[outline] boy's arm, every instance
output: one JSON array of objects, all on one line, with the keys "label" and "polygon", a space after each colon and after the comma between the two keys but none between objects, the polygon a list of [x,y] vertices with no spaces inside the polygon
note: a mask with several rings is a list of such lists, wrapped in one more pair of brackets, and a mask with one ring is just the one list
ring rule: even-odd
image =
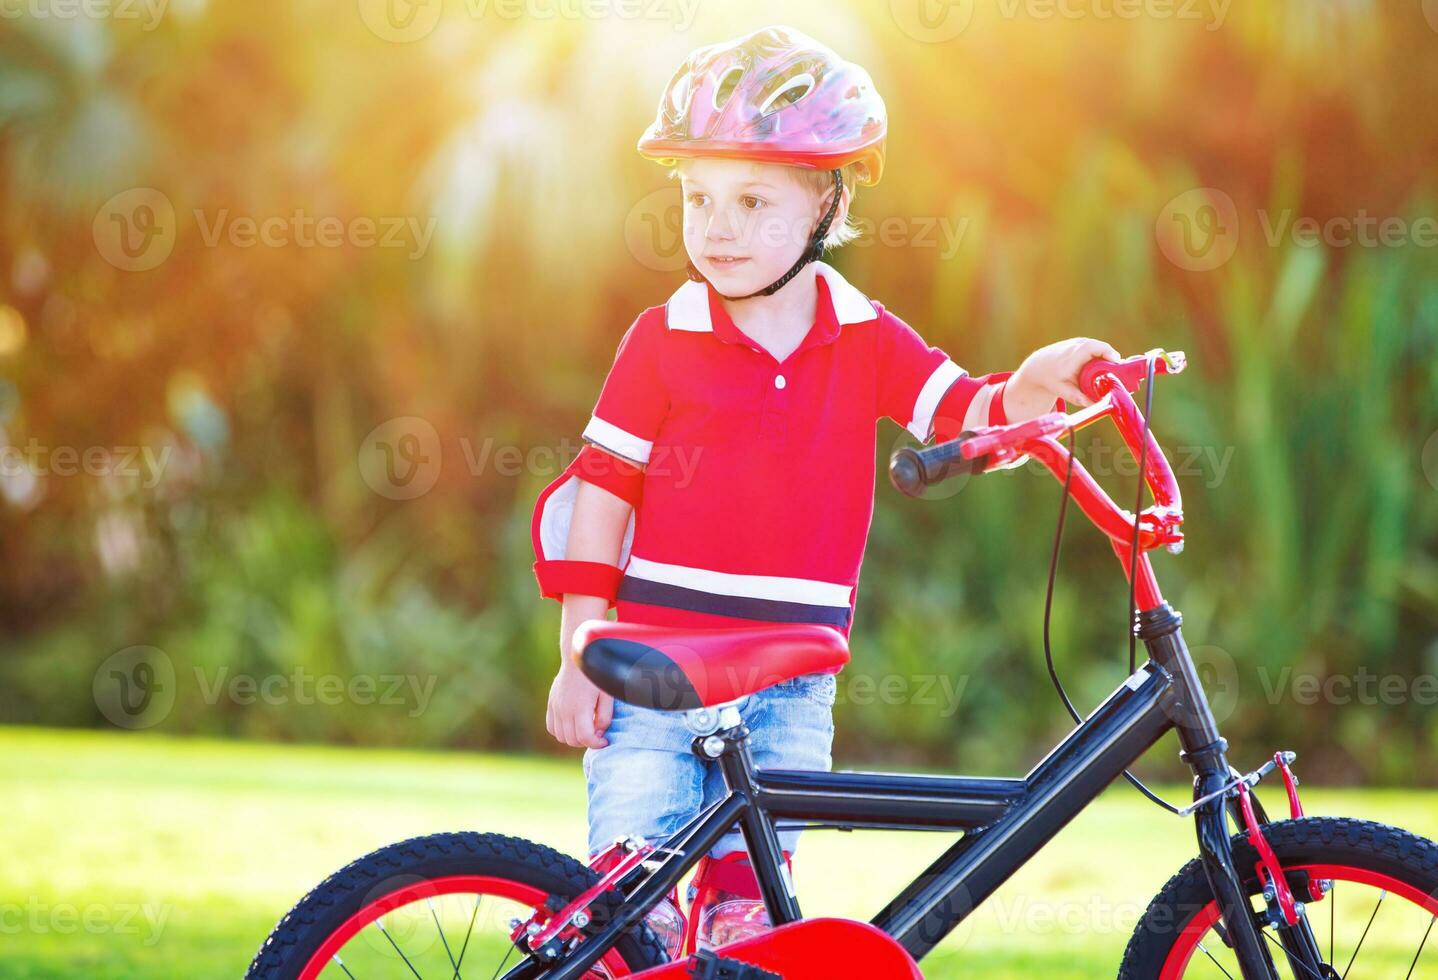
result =
[{"label": "boy's arm", "polygon": [[920,442],[947,441],[967,430],[1024,421],[1052,411],[1065,411],[1065,399],[1084,406],[1090,402],[1077,388],[1078,372],[1094,356],[1122,360],[1116,349],[1101,341],[1080,337],[1051,344],[1034,352],[1013,372],[1000,372],[974,377],[952,361],[941,349],[929,346],[912,328],[889,312],[881,313],[878,353],[880,411],[906,427]]},{"label": "boy's arm", "polygon": [[877,337],[876,364],[878,368],[878,413],[896,421],[922,442],[950,440],[963,431],[984,426],[1008,424],[1004,394],[1012,372],[972,376],[939,348],[930,346],[913,328],[889,311],[881,311]]},{"label": "boy's arm", "polygon": [[[623,541],[633,509],[630,503],[600,486],[581,480],[578,486],[567,542],[566,552],[570,560],[594,563],[617,569]],[[571,665],[570,654],[573,635],[579,624],[586,619],[604,619],[611,602],[608,591],[599,595],[589,595],[578,592],[563,593],[560,650],[561,666]]]},{"label": "boy's arm", "polygon": [[650,310],[640,316],[625,334],[583,436],[586,444],[571,465],[539,495],[532,526],[536,560],[534,568],[542,596],[561,601],[560,664],[547,701],[547,731],[566,745],[598,749],[608,744],[603,735],[612,718],[614,700],[591,683],[579,669],[572,652],[573,636],[582,621],[603,618],[615,602],[643,489],[644,471],[669,405],[662,368],[663,342],[667,329],[662,310]]},{"label": "boy's arm", "polygon": [[[550,690],[546,712],[546,729],[559,741],[572,747],[599,749],[608,744],[604,734],[613,716],[613,700],[585,677],[573,656],[573,636],[580,623],[590,619],[604,619],[613,594],[592,595],[581,592],[563,592],[560,640],[560,663]],[[590,562],[599,567],[617,566],[632,512],[632,504],[601,487],[579,479],[565,549],[576,563]]]}]

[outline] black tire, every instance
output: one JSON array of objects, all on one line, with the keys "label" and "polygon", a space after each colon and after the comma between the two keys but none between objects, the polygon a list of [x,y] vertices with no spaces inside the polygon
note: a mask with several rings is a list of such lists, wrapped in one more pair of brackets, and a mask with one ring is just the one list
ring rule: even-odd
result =
[{"label": "black tire", "polygon": [[[1425,894],[1438,894],[1438,844],[1403,830],[1374,822],[1345,818],[1309,817],[1280,821],[1264,826],[1264,834],[1282,865],[1325,863],[1379,872],[1415,887]],[[1152,980],[1159,975],[1184,927],[1214,899],[1199,859],[1195,858],[1172,877],[1144,912],[1127,947],[1119,973],[1120,980]],[[1259,887],[1254,867],[1258,857],[1245,832],[1231,838],[1235,863],[1251,896],[1258,893]]]},{"label": "black tire", "polygon": [[[294,980],[312,956],[339,927],[364,906],[406,884],[453,875],[486,875],[521,883],[543,890],[551,896],[550,907],[556,911],[599,879],[594,872],[571,857],[530,841],[498,834],[465,832],[429,835],[386,846],[356,860],[325,879],[280,920],[251,963],[245,977],[257,980]],[[663,947],[653,932],[641,923],[627,931],[615,948],[632,972],[669,962]],[[595,923],[601,920],[601,910],[596,908]]]}]

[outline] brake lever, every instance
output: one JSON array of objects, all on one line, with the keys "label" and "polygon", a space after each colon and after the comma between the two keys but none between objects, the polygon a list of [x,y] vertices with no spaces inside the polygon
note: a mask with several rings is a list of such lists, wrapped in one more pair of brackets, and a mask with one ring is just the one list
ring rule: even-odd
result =
[{"label": "brake lever", "polygon": [[1080,372],[1078,386],[1083,393],[1090,394],[1093,390],[1093,384],[1099,374],[1112,375],[1130,393],[1136,393],[1147,376],[1149,361],[1154,362],[1154,375],[1181,373],[1186,367],[1186,354],[1182,351],[1167,351],[1162,348],[1154,348],[1142,354],[1135,355],[1118,362],[1111,362],[1097,358],[1089,362]]}]

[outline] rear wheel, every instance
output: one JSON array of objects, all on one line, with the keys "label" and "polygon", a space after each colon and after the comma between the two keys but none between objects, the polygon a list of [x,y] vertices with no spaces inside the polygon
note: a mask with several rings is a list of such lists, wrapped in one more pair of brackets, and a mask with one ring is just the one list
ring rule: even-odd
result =
[{"label": "rear wheel", "polygon": [[[259,980],[372,980],[376,978],[440,978],[501,976],[522,961],[524,955],[510,940],[512,919],[526,920],[538,909],[546,918],[598,880],[598,875],[572,858],[532,842],[496,834],[456,833],[420,837],[379,849],[336,872],[306,896],[280,921],[255,958],[245,976]],[[593,980],[624,976],[668,961],[654,934],[641,924],[630,929],[587,976]]]},{"label": "rear wheel", "polygon": [[[1327,969],[1320,970],[1323,979],[1341,977],[1353,980],[1438,976],[1438,937],[1434,925],[1438,912],[1438,844],[1405,831],[1373,822],[1335,818],[1301,818],[1264,825],[1263,831],[1285,872],[1296,901],[1306,903],[1306,915]],[[1218,909],[1200,861],[1196,858],[1171,878],[1146,911],[1130,941],[1120,971],[1120,980],[1241,977],[1237,962],[1221,937]],[[1235,864],[1250,895],[1260,893],[1255,867],[1258,857],[1245,832],[1231,839]],[[1271,925],[1260,930],[1281,976],[1315,980],[1304,968],[1294,972]],[[1332,882],[1332,888],[1317,901],[1310,898],[1308,879]]]}]

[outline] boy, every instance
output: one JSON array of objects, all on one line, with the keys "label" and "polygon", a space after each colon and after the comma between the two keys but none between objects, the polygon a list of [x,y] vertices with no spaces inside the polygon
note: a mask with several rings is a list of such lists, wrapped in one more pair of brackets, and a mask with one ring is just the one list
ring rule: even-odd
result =
[{"label": "boy", "polygon": [[[973,377],[819,259],[824,249],[853,237],[847,223],[855,183],[877,184],[883,168],[887,113],[867,73],[796,30],[774,27],[692,53],[663,94],[656,119],[639,143],[641,155],[678,168],[690,278],[661,306],[644,311],[625,334],[574,463],[541,494],[535,513],[536,574],[544,596],[562,600],[561,663],[548,700],[547,729],[560,742],[585,749],[591,856],[625,833],[662,840],[724,792],[718,769],[691,754],[682,716],[618,703],[588,682],[571,659],[574,628],[615,606],[620,620],[685,627],[804,622],[850,630],[860,564],[872,514],[877,418],[892,417],[921,441],[950,439],[966,428],[1019,421],[1085,398],[1075,386],[1078,372],[1091,357],[1122,358],[1112,346],[1082,337],[1040,349],[1014,372]],[[829,769],[835,678],[813,673],[753,694],[742,707],[759,767]],[[740,837],[732,833],[701,861],[692,886],[691,934],[701,948],[740,939],[767,924]],[[797,830],[781,833],[787,856],[797,844]]]}]

